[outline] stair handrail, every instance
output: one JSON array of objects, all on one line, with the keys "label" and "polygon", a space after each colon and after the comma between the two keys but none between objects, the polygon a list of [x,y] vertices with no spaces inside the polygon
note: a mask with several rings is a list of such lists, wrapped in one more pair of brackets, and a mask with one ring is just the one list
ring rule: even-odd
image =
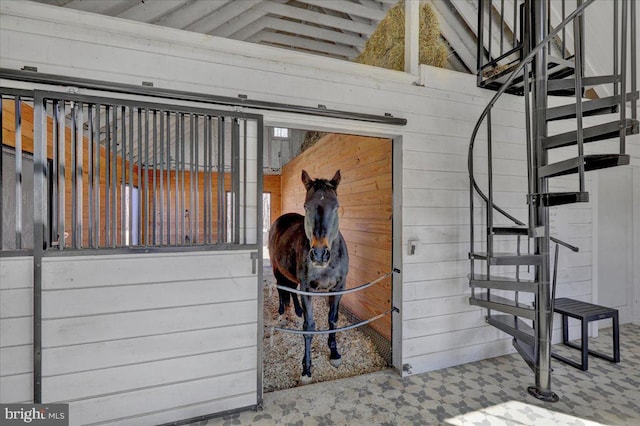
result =
[{"label": "stair handrail", "polygon": [[[487,204],[487,208],[491,207],[513,222],[517,225],[525,225],[525,223],[516,218],[492,202],[490,207],[488,198],[480,188],[475,179],[473,171],[473,150],[476,137],[482,123],[499,98],[505,93],[511,83],[522,69],[531,62],[536,54],[554,37],[564,28],[578,16],[583,14],[585,9],[596,0],[587,0],[580,5],[557,26],[540,42],[530,51],[514,69],[484,109],[476,123],[470,141],[468,152],[468,168],[471,184],[477,193]],[[554,242],[577,252],[578,248],[572,245],[554,237],[550,237]],[[473,234],[473,191],[471,194],[471,229]],[[473,236],[470,243],[473,244]]]}]

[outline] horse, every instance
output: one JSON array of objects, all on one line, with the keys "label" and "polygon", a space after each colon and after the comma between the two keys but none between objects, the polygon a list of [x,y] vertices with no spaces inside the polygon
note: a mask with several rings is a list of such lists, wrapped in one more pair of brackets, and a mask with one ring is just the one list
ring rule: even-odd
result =
[{"label": "horse", "polygon": [[[339,205],[336,191],[341,180],[340,169],[336,172],[332,179],[312,179],[304,169],[301,178],[306,191],[304,206],[305,214],[289,213],[280,216],[270,228],[269,241],[269,251],[274,274],[279,285],[296,288],[299,282],[301,291],[314,292],[338,292],[344,290],[349,263],[347,247],[338,225],[338,211]],[[311,383],[311,352],[312,334],[304,334],[305,349],[302,364],[301,384]],[[316,325],[313,316],[312,296],[302,294],[303,331],[315,330]],[[329,296],[329,308],[328,321],[330,330],[335,330],[337,324],[339,306],[341,295]],[[335,333],[330,333],[327,341],[330,352],[329,362],[336,368],[341,364],[341,356],[337,347]],[[280,307],[287,303],[281,292]],[[292,294],[295,306],[297,300],[296,294]]]}]

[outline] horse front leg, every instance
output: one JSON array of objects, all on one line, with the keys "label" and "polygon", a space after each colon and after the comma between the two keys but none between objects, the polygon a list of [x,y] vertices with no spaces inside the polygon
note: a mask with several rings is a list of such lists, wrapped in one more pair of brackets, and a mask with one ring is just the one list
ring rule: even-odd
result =
[{"label": "horse front leg", "polygon": [[[337,325],[338,319],[339,304],[340,302],[341,296],[329,296],[329,308],[328,321],[330,330],[335,330]],[[330,358],[329,360],[332,366],[336,368],[341,364],[341,356],[337,348],[336,337],[336,333],[330,333],[328,339],[328,346],[330,350]]]},{"label": "horse front leg", "polygon": [[[313,335],[311,334],[304,334],[305,350],[302,362],[302,373],[300,381],[301,384],[307,384],[311,382],[311,367],[312,363],[311,354],[311,347]],[[303,331],[311,331],[315,330],[316,325],[313,318],[313,301],[311,296],[305,295],[302,298],[302,307],[304,318]]]}]

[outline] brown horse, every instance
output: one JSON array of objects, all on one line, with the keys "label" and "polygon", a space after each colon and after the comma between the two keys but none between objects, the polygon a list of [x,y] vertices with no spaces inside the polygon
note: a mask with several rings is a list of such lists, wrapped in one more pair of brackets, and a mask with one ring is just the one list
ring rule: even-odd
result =
[{"label": "brown horse", "polygon": [[[345,286],[349,260],[346,244],[338,228],[338,200],[336,191],[341,179],[340,170],[337,171],[331,180],[321,179],[311,179],[307,172],[302,170],[302,182],[307,191],[304,204],[305,216],[294,213],[290,213],[280,216],[271,226],[269,238],[269,251],[274,274],[278,283],[295,289],[299,282],[301,291],[318,292],[335,292],[343,290]],[[305,351],[302,362],[302,370],[301,383],[309,383],[311,378],[311,348],[312,334],[304,335]],[[304,318],[303,330],[315,330],[316,325],[313,316],[312,296],[301,295]],[[328,316],[329,330],[335,330],[338,319],[338,311],[341,295],[328,296],[330,307]],[[341,356],[337,349],[335,333],[330,333],[328,339],[331,364],[335,367],[340,366]],[[279,290],[280,306],[283,310],[288,301],[283,294],[288,292]],[[298,304],[296,294],[292,294],[294,305]]]}]

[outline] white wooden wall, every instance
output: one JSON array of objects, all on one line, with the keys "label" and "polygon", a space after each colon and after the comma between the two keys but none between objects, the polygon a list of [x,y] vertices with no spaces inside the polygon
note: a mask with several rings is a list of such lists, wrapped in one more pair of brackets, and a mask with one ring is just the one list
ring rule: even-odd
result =
[{"label": "white wooden wall", "polygon": [[[376,114],[390,113],[409,122],[403,127],[265,111],[265,124],[396,138],[401,155],[393,160],[402,182],[400,210],[402,251],[395,255],[394,264],[402,269],[400,299],[393,302],[402,310],[394,326],[394,363],[399,370],[405,362],[417,373],[512,352],[510,337],[485,324],[483,310],[468,304],[467,257],[469,234],[467,156],[469,138],[477,117],[494,93],[475,87],[475,76],[422,66],[418,76],[272,48],[104,17],[27,2],[1,2],[0,7],[0,66],[15,69],[28,65],[37,66],[40,72],[135,84],[152,80],[157,87],[232,96],[242,93],[253,99],[312,106],[323,104],[329,108]],[[526,219],[525,186],[524,109],[521,98],[505,95],[493,111],[497,200],[522,219]],[[580,254],[561,253],[559,295],[590,299],[592,292],[591,251],[591,208],[589,204],[553,210],[554,228],[562,238],[581,247]],[[408,240],[418,240],[417,254],[408,257]],[[478,142],[477,156],[482,158],[483,142]],[[563,180],[557,185],[569,186],[574,184]],[[485,166],[476,162],[481,174]],[[52,381],[46,390],[55,391]],[[75,331],[66,338],[76,338]]]},{"label": "white wooden wall", "polygon": [[8,258],[0,258],[0,403],[25,403],[33,401],[33,319],[33,263],[31,257],[12,257]]},{"label": "white wooden wall", "polygon": [[257,277],[251,270],[250,251],[126,255],[55,257],[45,258],[43,262],[42,327],[42,399],[44,403],[69,402],[71,424],[89,424],[108,421],[118,425],[158,424],[257,404]]}]

